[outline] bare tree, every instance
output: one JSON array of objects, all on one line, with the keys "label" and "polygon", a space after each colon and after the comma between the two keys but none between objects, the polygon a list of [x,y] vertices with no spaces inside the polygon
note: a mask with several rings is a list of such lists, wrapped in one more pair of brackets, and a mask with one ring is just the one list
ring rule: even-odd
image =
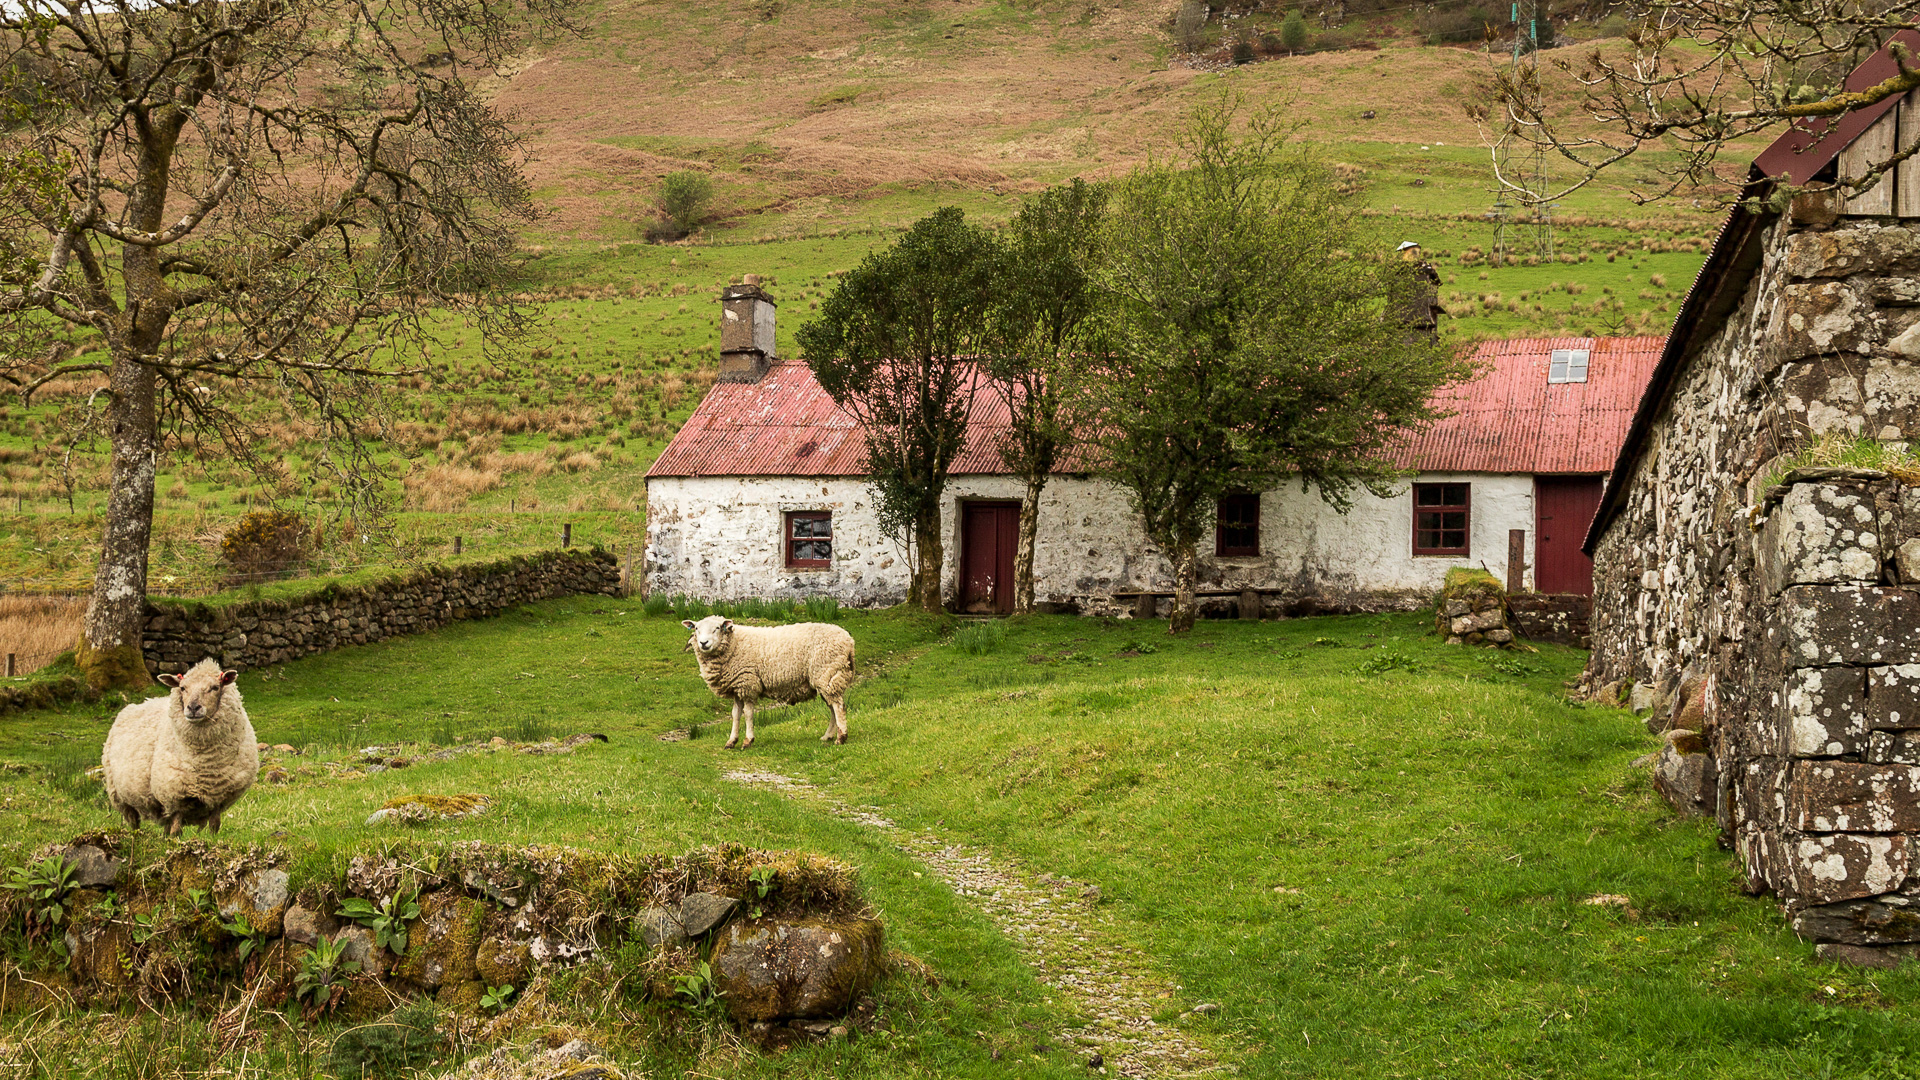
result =
[{"label": "bare tree", "polygon": [[382,378],[408,370],[408,347],[431,335],[428,319],[439,308],[476,320],[490,341],[513,333],[521,316],[494,291],[517,226],[533,215],[518,138],[472,85],[535,32],[567,30],[571,0],[20,0],[0,9],[0,103],[0,355],[21,357],[58,322],[105,348],[46,364],[0,360],[0,376],[27,397],[50,381],[91,371],[106,376],[111,473],[102,548],[78,657],[94,686],[145,684],[140,648],[156,476],[169,433],[190,431],[252,465],[258,424],[297,420],[329,441],[318,468],[333,471],[356,518],[380,512],[386,479],[362,436]]},{"label": "bare tree", "polygon": [[[1639,0],[1618,11],[1634,24],[1626,38],[1604,40],[1574,58],[1551,61],[1579,87],[1577,108],[1552,93],[1534,66],[1520,65],[1496,72],[1487,95],[1470,108],[1499,160],[1527,160],[1502,150],[1539,147],[1558,163],[1559,179],[1544,188],[1532,169],[1499,176],[1500,187],[1528,204],[1557,201],[1643,150],[1678,150],[1681,166],[1661,168],[1659,181],[1632,196],[1643,203],[1718,182],[1740,193],[1748,180],[1748,160],[1721,162],[1727,145],[1755,137],[1771,137],[1793,125],[1815,135],[1850,114],[1920,87],[1920,36],[1911,31],[1920,14],[1920,0],[1860,4],[1852,0]],[[1920,139],[1908,135],[1892,151],[1817,186],[1858,192],[1875,185],[1886,170],[1920,150]],[[1892,43],[1886,70],[1848,81],[1848,75],[1867,57]]]}]

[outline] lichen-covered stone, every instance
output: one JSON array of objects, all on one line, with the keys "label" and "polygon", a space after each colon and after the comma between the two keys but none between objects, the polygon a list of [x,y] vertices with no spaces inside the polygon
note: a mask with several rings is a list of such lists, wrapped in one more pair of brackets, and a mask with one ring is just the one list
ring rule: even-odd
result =
[{"label": "lichen-covered stone", "polygon": [[443,983],[434,999],[444,1007],[458,1011],[471,1013],[479,1010],[481,1001],[488,987],[484,983],[476,979]]},{"label": "lichen-covered stone", "polygon": [[1787,827],[1803,832],[1847,832],[1888,833],[1920,831],[1920,766],[1870,764],[1841,761],[1802,761],[1795,763],[1786,788]]},{"label": "lichen-covered stone", "polygon": [[1802,908],[1793,915],[1792,923],[1794,931],[1805,939],[1861,945],[1888,945],[1920,942],[1920,914],[1910,898],[1897,895],[1884,895],[1873,899],[1859,899]]},{"label": "lichen-covered stone", "polygon": [[494,986],[509,984],[523,987],[532,968],[533,961],[528,943],[500,936],[489,936],[482,940],[475,954],[475,972],[481,981]]},{"label": "lichen-covered stone", "polygon": [[740,1023],[781,1019],[821,1017],[843,1013],[881,974],[885,935],[876,919],[849,918],[789,921],[766,919],[731,922],[716,940],[712,968],[730,1014]]},{"label": "lichen-covered stone", "polygon": [[1713,758],[1699,749],[1696,733],[1684,732],[1696,740],[1692,743],[1670,740],[1656,759],[1654,774],[1655,787],[1679,813],[1685,816],[1697,816],[1712,813],[1717,772]]},{"label": "lichen-covered stone", "polygon": [[740,902],[736,899],[704,892],[689,893],[683,900],[680,909],[680,923],[682,931],[686,936],[696,938],[710,931],[728,917]]},{"label": "lichen-covered stone", "polygon": [[1766,519],[1758,549],[1762,587],[1770,596],[1796,584],[1878,584],[1882,559],[1882,534],[1870,495],[1862,485],[1800,484],[1793,486]]},{"label": "lichen-covered stone", "polygon": [[488,910],[485,904],[452,891],[439,891],[419,896],[421,916],[411,924],[407,953],[394,966],[392,974],[430,988],[476,978],[475,958],[481,939]]},{"label": "lichen-covered stone", "polygon": [[289,876],[286,871],[274,867],[250,872],[234,886],[224,891],[217,901],[221,915],[229,919],[243,917],[250,926],[270,936],[278,936],[282,933],[284,915],[290,903]]},{"label": "lichen-covered stone", "polygon": [[1801,757],[1838,756],[1855,752],[1863,743],[1868,732],[1867,671],[1857,668],[1834,667],[1830,668],[1800,668],[1789,671],[1783,681],[1777,716],[1761,727],[1764,746],[1768,753]]},{"label": "lichen-covered stone", "polygon": [[1787,835],[1785,846],[1790,869],[1790,880],[1781,884],[1796,903],[1821,904],[1873,896],[1892,891],[1905,879],[1909,866],[1909,846],[1907,836],[1866,836],[1842,833],[1830,835]]}]

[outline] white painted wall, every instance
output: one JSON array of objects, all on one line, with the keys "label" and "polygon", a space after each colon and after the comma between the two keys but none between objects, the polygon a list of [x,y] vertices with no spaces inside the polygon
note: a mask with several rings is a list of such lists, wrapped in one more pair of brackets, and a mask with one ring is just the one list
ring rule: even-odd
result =
[{"label": "white painted wall", "polygon": [[[780,598],[828,595],[862,606],[898,603],[908,593],[909,559],[881,535],[863,480],[780,478],[658,478],[648,481],[646,580],[649,593],[685,593],[711,599]],[[1261,497],[1261,556],[1218,558],[1203,550],[1203,589],[1285,589],[1290,596],[1319,598],[1329,606],[1416,606],[1437,591],[1449,567],[1481,565],[1505,581],[1509,529],[1527,531],[1528,588],[1532,583],[1534,524],[1533,479],[1529,474],[1427,473],[1414,478],[1421,483],[1464,482],[1472,485],[1471,550],[1468,556],[1412,556],[1412,499],[1410,488],[1384,501],[1360,492],[1349,515],[1338,515],[1314,494],[1290,485]],[[1120,611],[1129,605],[1109,602],[1112,591],[1172,588],[1172,565],[1146,541],[1124,490],[1101,481],[1055,478],[1042,494],[1035,568],[1037,599],[1078,602],[1084,609]],[[824,570],[792,570],[782,566],[781,515],[792,510],[830,510],[834,516],[834,567]],[[1013,476],[962,476],[950,480],[943,519],[946,591],[951,599],[959,583],[958,508],[963,499],[1020,500],[1024,486]]]}]

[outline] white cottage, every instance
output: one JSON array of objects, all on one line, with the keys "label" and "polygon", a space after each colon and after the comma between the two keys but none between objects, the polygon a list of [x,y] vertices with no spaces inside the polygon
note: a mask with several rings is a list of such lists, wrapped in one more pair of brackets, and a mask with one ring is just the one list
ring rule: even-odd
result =
[{"label": "white cottage", "polygon": [[[1481,345],[1482,377],[1443,395],[1454,415],[1407,442],[1400,463],[1416,472],[1397,496],[1380,500],[1361,491],[1345,516],[1295,486],[1222,500],[1213,548],[1202,558],[1201,592],[1215,606],[1243,611],[1253,595],[1270,615],[1408,609],[1428,603],[1451,566],[1482,566],[1520,591],[1591,594],[1591,563],[1579,548],[1661,338],[1506,339]],[[646,589],[718,599],[830,595],[855,606],[886,605],[903,601],[910,587],[907,553],[881,535],[863,473],[861,433],[819,386],[807,365],[774,356],[771,299],[751,284],[723,296],[722,376],[647,475]],[[1036,599],[1052,611],[1150,614],[1172,593],[1173,567],[1147,540],[1123,488],[1063,470],[1041,496],[1034,565]],[[945,495],[946,597],[955,611],[1009,612],[1022,482],[1006,470],[993,447],[1009,418],[997,395],[982,394]]]}]

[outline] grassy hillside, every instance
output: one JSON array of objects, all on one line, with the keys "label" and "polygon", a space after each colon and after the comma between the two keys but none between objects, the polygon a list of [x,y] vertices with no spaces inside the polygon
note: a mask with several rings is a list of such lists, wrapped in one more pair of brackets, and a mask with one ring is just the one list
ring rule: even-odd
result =
[{"label": "grassy hillside", "polygon": [[[156,589],[203,591],[221,581],[217,542],[246,509],[271,502],[296,508],[326,534],[310,569],[331,572],[446,555],[458,536],[467,550],[552,545],[566,523],[586,542],[639,543],[644,472],[709,385],[717,346],[717,292],[726,283],[757,272],[779,300],[783,349],[840,273],[938,205],[958,205],[989,223],[1006,219],[1025,195],[1072,176],[1108,177],[1167,150],[1192,106],[1226,90],[1253,107],[1284,107],[1373,216],[1380,248],[1417,239],[1442,269],[1450,335],[1661,333],[1698,266],[1716,217],[1689,202],[1634,207],[1626,191],[1658,179],[1664,159],[1641,159],[1562,205],[1545,258],[1524,226],[1509,239],[1523,264],[1496,267],[1489,157],[1463,106],[1499,57],[1473,48],[1423,46],[1419,21],[1391,11],[1313,33],[1362,47],[1222,63],[1226,39],[1261,40],[1267,16],[1215,20],[1199,55],[1180,52],[1170,36],[1172,3],[952,2],[903,5],[787,0],[696,6],[647,1],[597,5],[587,35],[542,43],[487,78],[487,89],[528,135],[533,180],[549,216],[525,236],[521,296],[545,316],[544,327],[504,364],[484,362],[477,333],[448,319],[417,358],[425,373],[392,386],[379,441],[395,475],[396,529],[374,536],[328,517],[329,484],[307,476],[321,449],[269,388],[218,387],[223,397],[271,419],[268,448],[286,467],[268,478],[251,475],[214,446],[180,445],[163,465],[152,567]],[[85,421],[95,382],[86,376],[44,389],[31,408],[0,403],[0,558],[0,586],[16,591],[84,588],[90,579],[107,479],[105,441]],[[642,243],[659,178],[681,168],[707,173],[718,189],[715,218],[690,240],[666,246]]]},{"label": "grassy hillside", "polygon": [[[957,648],[949,626],[898,613],[846,614],[866,677],[850,697],[850,743],[822,747],[819,703],[768,712],[750,752],[722,751],[724,712],[695,676],[679,623],[634,603],[593,599],[536,604],[498,618],[242,676],[261,738],[296,748],[266,755],[288,782],[259,784],[228,816],[222,841],[289,848],[296,880],[339,872],[351,855],[391,835],[360,824],[371,810],[400,794],[478,792],[499,798],[498,813],[411,830],[411,841],[557,842],[613,851],[674,851],[724,841],[821,851],[855,863],[895,947],[925,963],[931,979],[903,968],[878,995],[892,1033],[780,1055],[749,1054],[662,1006],[604,991],[613,974],[593,964],[531,988],[503,1028],[520,1042],[586,1036],[653,1076],[1083,1076],[1093,1048],[1124,1068],[1105,997],[1057,981],[1079,950],[1120,972],[1112,981],[1156,987],[1143,1014],[1247,1076],[1393,1077],[1898,1076],[1915,1055],[1915,973],[1827,968],[1788,930],[1771,900],[1741,895],[1737,867],[1703,822],[1675,820],[1631,761],[1657,743],[1624,711],[1567,704],[1558,687],[1583,661],[1573,650],[1499,654],[1441,646],[1418,616],[1206,623],[1183,641],[1129,621],[1026,618],[978,655]],[[85,767],[94,761],[112,709],[94,706],[10,717],[0,740],[0,799],[11,824],[0,861],[16,865],[35,844],[115,825]],[[160,1020],[52,1015],[5,1019],[0,1047],[30,1042],[45,1059],[81,1058],[59,1075],[109,1075],[78,1052]],[[1008,886],[951,876],[956,857],[977,858],[1054,897],[1073,934],[1054,934],[1038,915],[1004,922]],[[286,1017],[250,1059],[259,1076],[291,1075],[339,1029]],[[586,731],[610,737],[563,756],[485,749],[490,736],[525,742]],[[726,779],[741,768],[810,781],[858,819],[821,802]],[[208,1018],[164,1013],[183,1046],[206,1043]]]}]

